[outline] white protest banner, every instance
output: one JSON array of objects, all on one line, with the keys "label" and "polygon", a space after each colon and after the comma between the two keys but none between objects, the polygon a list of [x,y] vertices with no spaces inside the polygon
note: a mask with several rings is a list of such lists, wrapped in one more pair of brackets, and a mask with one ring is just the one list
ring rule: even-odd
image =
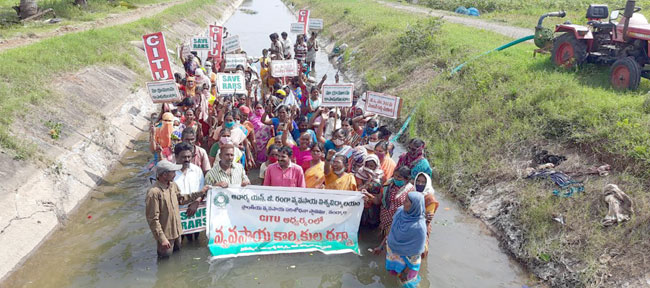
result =
[{"label": "white protest banner", "polygon": [[355,253],[359,255],[358,236],[359,224],[364,205],[362,193],[351,191],[329,190],[320,189],[256,186],[250,185],[245,187],[221,188],[212,188],[208,194],[208,247],[214,258],[223,258],[239,256],[320,251],[326,254]]},{"label": "white protest banner", "polygon": [[291,23],[290,32],[296,34],[303,34],[304,28],[304,23]]},{"label": "white protest banner", "polygon": [[298,11],[298,23],[302,23],[304,24],[302,33],[305,34],[307,34],[307,30],[309,21],[310,11],[308,10],[303,9]]},{"label": "white protest banner", "polygon": [[271,69],[271,75],[274,77],[291,77],[298,76],[298,65],[295,59],[289,60],[272,60],[270,65]]},{"label": "white protest banner", "polygon": [[238,65],[242,65],[242,66],[246,67],[247,62],[247,58],[246,54],[225,54],[225,69],[226,71],[230,71],[235,70]]},{"label": "white protest banner", "polygon": [[365,105],[365,112],[373,113],[379,115],[395,119],[399,117],[401,110],[402,102],[401,98],[380,93],[368,91],[366,94]]},{"label": "white protest banner", "polygon": [[150,34],[143,35],[143,39],[145,51],[152,75],[154,81],[174,79],[169,59],[163,32],[158,32]]},{"label": "white protest banner", "polygon": [[194,51],[208,51],[211,49],[210,44],[210,39],[207,37],[193,37],[191,40],[191,50]]},{"label": "white protest banner", "polygon": [[166,81],[147,82],[146,85],[150,95],[154,103],[164,103],[177,102],[181,101],[181,96],[179,92],[178,88],[174,80],[164,80]]},{"label": "white protest banner", "polygon": [[354,84],[324,84],[322,88],[322,93],[321,106],[326,107],[351,107],[353,102]]},{"label": "white protest banner", "polygon": [[223,39],[223,50],[225,53],[229,53],[234,52],[241,49],[241,47],[238,35],[234,35],[236,36],[230,36],[226,38]]},{"label": "white protest banner", "polygon": [[217,73],[217,89],[220,94],[234,93],[236,92],[245,93],[247,92],[245,84],[245,78],[243,74],[238,73],[232,74],[234,73]]},{"label": "white protest banner", "polygon": [[207,210],[206,203],[202,202],[199,206],[195,214],[191,217],[187,217],[186,211],[189,205],[180,205],[179,207],[181,223],[182,231],[183,235],[202,231],[206,230],[207,214]]},{"label": "white protest banner", "polygon": [[323,24],[323,19],[309,19],[309,23],[308,26],[309,30],[322,30],[324,25]]}]

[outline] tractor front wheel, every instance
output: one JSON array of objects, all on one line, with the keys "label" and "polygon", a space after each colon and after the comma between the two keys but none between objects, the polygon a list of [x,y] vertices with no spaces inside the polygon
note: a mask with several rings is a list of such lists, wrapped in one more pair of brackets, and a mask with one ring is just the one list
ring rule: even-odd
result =
[{"label": "tractor front wheel", "polygon": [[573,68],[583,63],[587,57],[587,47],[585,42],[575,38],[575,35],[571,32],[565,32],[565,33],[555,38],[553,42],[552,59],[553,62],[556,66],[566,68]]},{"label": "tractor front wheel", "polygon": [[612,65],[610,74],[610,78],[611,84],[615,89],[619,90],[623,90],[628,89],[633,90],[637,89],[640,83],[641,75],[641,68],[638,64],[633,57],[626,57],[618,60]]}]

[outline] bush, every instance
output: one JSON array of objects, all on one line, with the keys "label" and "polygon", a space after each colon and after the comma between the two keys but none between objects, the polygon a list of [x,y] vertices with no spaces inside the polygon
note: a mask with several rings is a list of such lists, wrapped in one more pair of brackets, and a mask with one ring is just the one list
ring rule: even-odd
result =
[{"label": "bush", "polygon": [[440,30],[441,22],[442,22],[440,17],[432,17],[417,22],[413,25],[408,25],[406,30],[397,39],[397,49],[394,53],[395,58],[404,59],[411,57],[430,55],[439,48],[439,45],[435,38]]}]

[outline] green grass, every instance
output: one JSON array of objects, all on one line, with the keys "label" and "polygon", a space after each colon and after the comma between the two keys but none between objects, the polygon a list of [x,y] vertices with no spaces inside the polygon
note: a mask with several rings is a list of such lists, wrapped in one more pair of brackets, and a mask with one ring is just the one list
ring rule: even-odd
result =
[{"label": "green grass", "polygon": [[[565,10],[568,15],[564,18],[547,18],[544,23],[549,27],[555,24],[561,23],[567,20],[577,24],[585,24],[587,20],[585,16],[587,8],[591,3],[600,4],[607,4],[611,12],[613,9],[625,7],[626,0],[585,1],[579,0],[523,0],[519,1],[505,0],[421,0],[418,4],[435,9],[450,11],[454,11],[458,6],[471,7],[476,7],[481,13],[481,18],[485,18],[519,27],[532,28],[536,26],[537,21],[542,14],[555,11]],[[640,12],[650,16],[650,1],[646,0],[641,0],[636,2],[636,6],[643,7],[645,11]],[[385,0],[388,1],[405,3],[407,1],[397,0]]]},{"label": "green grass", "polygon": [[[19,48],[0,52],[0,111],[0,115],[4,115],[0,121],[0,146],[26,158],[33,155],[34,149],[23,144],[21,139],[9,136],[8,128],[16,116],[31,112],[26,110],[29,105],[41,105],[52,99],[52,92],[46,88],[55,77],[92,65],[106,65],[110,64],[121,65],[138,72],[142,75],[146,75],[145,70],[136,63],[133,46],[128,42],[133,41],[140,41],[143,34],[164,30],[167,25],[216,3],[212,0],[193,0],[169,8],[154,17],[144,18],[128,24],[76,33],[48,39]],[[169,47],[174,47],[175,43],[167,39]]]},{"label": "green grass", "polygon": [[[94,0],[88,0],[86,8],[74,5],[72,0],[46,0],[38,1],[39,9],[44,10],[50,8],[54,10],[57,18],[61,18],[64,21],[54,24],[47,24],[40,21],[52,18],[52,14],[48,14],[39,20],[24,23],[19,23],[18,15],[12,7],[18,6],[20,1],[16,0],[0,0],[0,39],[5,38],[5,39],[15,37],[21,35],[29,35],[33,33],[40,33],[53,30],[62,26],[102,19],[106,17],[110,14],[116,14],[125,12],[131,9],[120,5],[120,1]],[[171,0],[131,0],[125,1],[136,6],[142,6],[157,3],[173,1]]]},{"label": "green grass", "polygon": [[[585,269],[578,273],[583,285],[593,284],[598,274],[608,270],[632,276],[641,269],[650,269],[643,259],[633,255],[650,248],[637,239],[647,239],[650,233],[647,229],[638,230],[650,221],[646,206],[650,206],[650,193],[645,192],[650,183],[650,122],[648,93],[650,81],[644,79],[638,91],[619,92],[609,88],[609,67],[586,65],[575,72],[556,69],[547,56],[532,57],[534,46],[526,43],[484,57],[470,63],[453,77],[448,74],[451,69],[474,56],[513,40],[501,35],[454,24],[437,25],[436,21],[420,15],[394,10],[369,0],[351,1],[300,0],[297,7],[309,6],[314,16],[328,23],[325,33],[350,45],[347,66],[365,80],[369,90],[393,92],[404,98],[406,103],[402,115],[407,115],[412,107],[417,107],[409,132],[410,136],[423,138],[427,143],[427,156],[438,172],[438,181],[464,203],[470,198],[469,190],[502,181],[515,182],[519,190],[514,192],[520,205],[516,216],[526,238],[524,249],[530,260],[548,259],[555,262],[566,256],[579,260]],[[563,200],[552,195],[553,185],[517,179],[513,160],[529,159],[530,147],[540,144],[553,145],[562,151],[577,150],[583,157],[611,164],[618,172],[615,176],[593,180],[586,184],[586,192]],[[607,180],[617,184],[635,200],[637,215],[626,225],[605,229],[598,224],[607,212],[599,199]],[[606,248],[626,251],[626,263],[613,268],[601,264],[596,260]],[[550,219],[553,213],[565,214],[569,222],[564,229]]]}]

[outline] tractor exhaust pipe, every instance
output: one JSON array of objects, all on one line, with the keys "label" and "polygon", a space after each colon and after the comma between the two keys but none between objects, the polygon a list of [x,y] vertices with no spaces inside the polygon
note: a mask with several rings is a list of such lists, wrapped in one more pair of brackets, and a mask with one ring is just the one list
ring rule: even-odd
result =
[{"label": "tractor exhaust pipe", "polygon": [[627,42],[629,38],[627,34],[629,26],[630,19],[633,15],[635,7],[635,0],[627,0],[623,15],[625,18],[624,26],[623,31],[623,39]]},{"label": "tractor exhaust pipe", "polygon": [[543,28],[542,24],[543,20],[547,17],[558,17],[563,18],[566,16],[566,12],[564,11],[559,11],[557,12],[551,12],[544,14],[539,18],[538,23],[536,28],[540,28],[539,29]]}]

